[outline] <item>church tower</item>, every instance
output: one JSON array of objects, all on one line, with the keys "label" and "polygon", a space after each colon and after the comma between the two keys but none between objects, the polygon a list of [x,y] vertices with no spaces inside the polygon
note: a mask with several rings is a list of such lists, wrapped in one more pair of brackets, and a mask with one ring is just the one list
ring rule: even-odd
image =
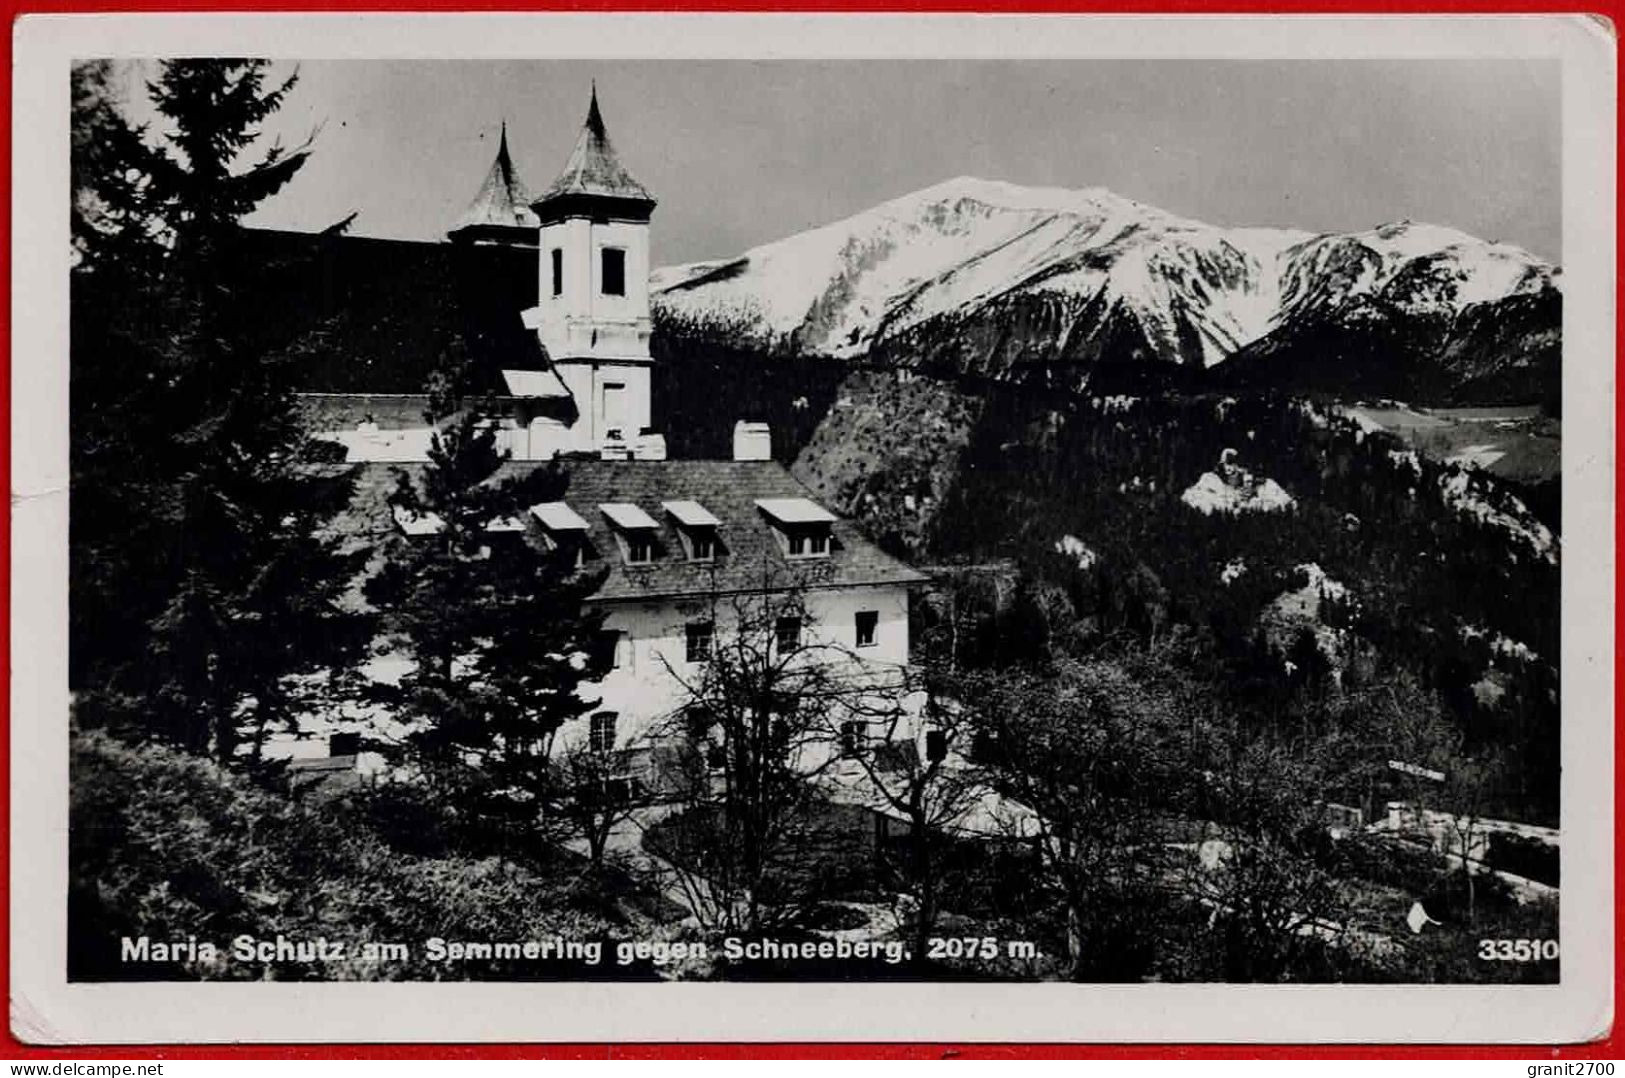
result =
[{"label": "church tower", "polygon": [[531,199],[510,158],[505,122],[502,126],[498,153],[477,195],[447,233],[449,240],[459,244],[499,244],[534,247],[537,241],[538,221],[530,206]]},{"label": "church tower", "polygon": [[633,444],[650,424],[650,379],[649,224],[656,201],[619,162],[606,131],[594,87],[586,120],[562,173],[530,206],[539,225],[538,307],[526,312],[525,324],[537,332],[558,376],[575,401],[578,417],[571,428],[568,448],[588,451]]}]

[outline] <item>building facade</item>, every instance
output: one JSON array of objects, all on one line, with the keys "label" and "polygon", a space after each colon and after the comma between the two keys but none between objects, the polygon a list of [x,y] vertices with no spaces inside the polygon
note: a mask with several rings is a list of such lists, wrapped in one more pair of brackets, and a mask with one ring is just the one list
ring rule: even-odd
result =
[{"label": "building facade", "polygon": [[[560,176],[533,200],[512,164],[506,134],[476,198],[447,234],[453,248],[504,247],[535,256],[537,305],[515,313],[540,347],[513,348],[496,358],[508,397],[498,443],[511,455],[503,469],[510,474],[554,461],[569,477],[563,501],[532,506],[523,523],[525,542],[577,550],[582,569],[603,575],[589,604],[603,615],[604,645],[614,662],[603,682],[582,689],[596,709],[558,732],[554,749],[617,753],[633,786],[657,795],[662,751],[687,728],[683,719],[716,649],[740,632],[751,611],[775,610],[770,645],[826,665],[852,686],[895,694],[909,662],[909,589],[925,580],[815,500],[772,454],[771,431],[740,416],[730,460],[667,460],[650,395],[649,231],[655,200],[621,165],[609,140],[594,90],[585,124]],[[434,523],[400,518],[389,505],[399,472],[422,472],[432,430],[373,422],[326,433],[363,467],[350,520],[380,546],[421,540]],[[363,731],[388,717],[359,714],[327,724],[337,733]],[[379,664],[379,677],[398,676],[410,658],[396,655]],[[318,745],[291,741],[272,754],[317,755]]]}]

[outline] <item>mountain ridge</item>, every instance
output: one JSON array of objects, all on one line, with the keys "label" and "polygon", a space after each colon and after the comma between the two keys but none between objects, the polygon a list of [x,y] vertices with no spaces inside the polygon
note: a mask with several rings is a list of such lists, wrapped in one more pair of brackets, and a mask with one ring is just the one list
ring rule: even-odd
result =
[{"label": "mountain ridge", "polygon": [[[1397,340],[1420,342],[1430,354],[1403,357],[1400,364],[1444,365],[1439,352],[1454,323],[1472,310],[1479,337],[1523,348],[1540,332],[1489,333],[1495,304],[1537,296],[1560,306],[1560,269],[1515,246],[1484,241],[1452,228],[1400,220],[1358,232],[1318,233],[1288,228],[1211,226],[1098,188],[1038,188],[958,176],[832,223],[752,248],[735,258],[659,268],[651,277],[653,299],[661,315],[780,350],[839,358],[940,366],[1010,378],[1040,365],[1053,380],[1056,368],[1148,359],[1207,372],[1256,351],[1271,354],[1270,369],[1279,369],[1292,341],[1360,331],[1364,321],[1387,320]],[[1545,363],[1498,354],[1483,358],[1489,370],[1529,369],[1543,378]],[[1458,349],[1450,356],[1455,382],[1472,383],[1480,374]],[[1011,311],[1047,310],[1044,328],[1035,331]],[[997,338],[988,354],[967,353],[964,338]],[[1300,366],[1312,357],[1295,357],[1286,366]],[[1507,391],[1533,392],[1515,383]]]}]

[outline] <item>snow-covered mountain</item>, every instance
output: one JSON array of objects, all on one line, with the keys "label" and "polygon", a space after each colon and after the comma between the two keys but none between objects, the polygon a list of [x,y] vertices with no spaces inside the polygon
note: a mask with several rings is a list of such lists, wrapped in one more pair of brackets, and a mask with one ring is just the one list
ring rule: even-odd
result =
[{"label": "snow-covered mountain", "polygon": [[1370,314],[1447,327],[1471,308],[1554,292],[1557,270],[1519,248],[1482,241],[1452,229],[1401,222],[1358,233],[1321,235],[1287,229],[1215,227],[1168,213],[1098,188],[1067,191],[961,177],[894,200],[838,222],[749,250],[737,259],[662,268],[652,278],[656,306],[663,316],[772,347],[839,357],[867,356],[902,363],[933,363],[1004,376],[1014,367],[1150,358],[1206,370],[1293,327]]}]

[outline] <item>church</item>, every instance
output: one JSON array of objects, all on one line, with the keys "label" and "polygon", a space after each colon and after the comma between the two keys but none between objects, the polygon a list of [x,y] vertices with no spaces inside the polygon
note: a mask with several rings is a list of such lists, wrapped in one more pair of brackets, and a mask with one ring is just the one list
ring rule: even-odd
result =
[{"label": "church", "polygon": [[[736,418],[731,456],[725,459],[678,459],[668,452],[651,399],[650,228],[657,200],[625,169],[612,146],[594,89],[584,124],[559,176],[534,197],[514,169],[505,125],[497,152],[475,197],[440,245],[454,263],[529,275],[529,281],[501,280],[481,293],[499,308],[487,312],[495,324],[523,326],[479,355],[503,411],[497,436],[512,472],[556,461],[569,476],[565,501],[535,505],[517,527],[551,548],[569,548],[605,576],[589,602],[602,613],[614,669],[589,690],[601,709],[559,731],[555,752],[584,745],[621,758],[629,791],[658,791],[662,744],[705,665],[743,597],[796,592],[801,616],[776,624],[774,647],[830,646],[859,684],[895,682],[909,661],[909,592],[927,578],[869,542],[853,525],[817,502],[773,455],[772,430],[749,415]],[[422,470],[433,431],[401,394],[316,394],[308,409],[323,440],[338,443],[361,471],[352,517],[371,540],[402,542],[433,532],[436,522],[402,517],[388,504],[397,472]],[[355,716],[331,728],[336,746],[352,745],[386,718]],[[306,739],[280,746],[301,765],[316,769],[328,747]],[[377,663],[380,677],[388,677],[405,659]],[[862,738],[869,732],[842,730],[842,738]]]}]

